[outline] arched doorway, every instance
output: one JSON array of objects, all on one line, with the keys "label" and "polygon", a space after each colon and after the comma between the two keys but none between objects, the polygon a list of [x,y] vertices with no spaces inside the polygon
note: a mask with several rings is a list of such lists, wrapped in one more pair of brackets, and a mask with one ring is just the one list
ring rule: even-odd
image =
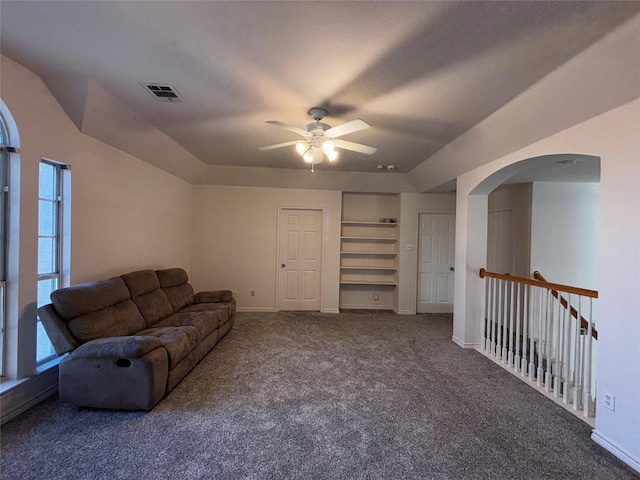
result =
[{"label": "arched doorway", "polygon": [[[457,184],[457,208],[456,271],[455,286],[453,341],[463,348],[476,348],[479,344],[480,328],[478,323],[469,319],[479,319],[484,305],[484,291],[478,274],[479,268],[486,268],[488,255],[489,195],[502,185],[552,181],[560,185],[564,182],[575,182],[598,181],[599,177],[600,161],[599,157],[584,154],[562,153],[519,159],[506,164],[489,164],[459,177]],[[532,265],[530,258],[529,271]]]}]

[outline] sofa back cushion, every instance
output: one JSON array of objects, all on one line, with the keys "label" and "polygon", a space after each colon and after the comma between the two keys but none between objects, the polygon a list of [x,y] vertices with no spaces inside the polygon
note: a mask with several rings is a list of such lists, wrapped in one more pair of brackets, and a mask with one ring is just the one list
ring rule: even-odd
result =
[{"label": "sofa back cushion", "polygon": [[152,326],[161,320],[173,313],[172,307],[167,297],[160,287],[158,276],[153,270],[142,270],[122,275],[121,277],[129,290],[133,301],[137,306],[144,319],[147,328]]},{"label": "sofa back cushion", "polygon": [[194,291],[192,287],[188,282],[188,277],[186,271],[181,268],[170,268],[172,269],[157,270],[156,273],[159,280],[161,289],[165,294],[171,304],[173,313],[175,313],[186,306],[193,303],[194,295]]},{"label": "sofa back cushion", "polygon": [[81,344],[94,339],[111,336],[122,336],[131,335],[145,328],[145,323],[137,307],[131,298],[129,290],[121,278],[117,277],[109,279],[81,284],[54,291],[51,295],[52,302],[57,313],[67,324],[68,329],[77,341]]}]

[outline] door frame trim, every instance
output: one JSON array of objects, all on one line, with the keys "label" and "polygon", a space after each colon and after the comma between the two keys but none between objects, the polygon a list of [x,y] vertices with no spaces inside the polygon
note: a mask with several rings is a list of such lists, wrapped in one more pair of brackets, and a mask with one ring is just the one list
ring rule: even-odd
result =
[{"label": "door frame trim", "polygon": [[[419,256],[420,226],[420,214],[452,215],[455,223],[457,220],[456,210],[444,209],[417,209],[415,215],[416,229],[415,227],[414,246],[415,244],[414,253],[414,263],[413,278],[412,301],[412,314],[417,314],[417,297],[419,261]],[[457,274],[454,270],[454,287],[455,285],[455,277]],[[455,234],[454,236],[454,245],[455,243]],[[455,231],[457,232],[457,227]]]},{"label": "door frame trim", "polygon": [[276,312],[280,311],[279,299],[280,287],[279,279],[280,259],[279,257],[280,253],[280,223],[283,211],[286,210],[320,211],[322,215],[322,239],[320,247],[321,265],[321,272],[319,286],[320,305],[319,310],[322,313],[324,305],[323,287],[326,267],[325,263],[326,261],[325,257],[326,245],[327,218],[326,207],[316,206],[303,206],[277,205],[276,234],[275,277],[275,294],[274,303]]}]

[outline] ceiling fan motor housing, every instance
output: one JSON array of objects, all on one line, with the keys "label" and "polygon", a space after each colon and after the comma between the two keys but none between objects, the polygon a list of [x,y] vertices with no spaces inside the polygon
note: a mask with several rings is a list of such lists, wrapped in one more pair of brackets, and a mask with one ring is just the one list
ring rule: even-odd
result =
[{"label": "ceiling fan motor housing", "polygon": [[321,133],[331,128],[331,126],[325,123],[319,122],[312,123],[305,125],[305,130],[310,133],[312,133],[316,132]]},{"label": "ceiling fan motor housing", "polygon": [[308,114],[317,122],[318,122],[324,118],[327,114],[327,112],[325,109],[317,107],[316,107],[309,109]]}]

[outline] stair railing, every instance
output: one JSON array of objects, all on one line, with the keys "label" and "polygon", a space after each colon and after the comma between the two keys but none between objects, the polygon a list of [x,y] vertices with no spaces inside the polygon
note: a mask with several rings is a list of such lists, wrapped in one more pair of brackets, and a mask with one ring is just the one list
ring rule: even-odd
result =
[{"label": "stair railing", "polygon": [[594,300],[598,298],[598,291],[547,282],[538,278],[531,279],[492,272],[480,269],[479,276],[485,279],[485,314],[481,324],[482,345],[481,352],[504,366],[532,385],[584,417],[593,417],[595,413],[595,361],[597,342],[597,332],[594,325]]},{"label": "stair railing", "polygon": [[[555,298],[560,300],[561,304],[566,310],[568,307],[573,318],[578,319],[578,313],[576,309],[571,305],[569,301],[562,296],[557,290],[551,289],[551,293]],[[538,271],[534,271],[533,275],[534,279],[542,281],[547,282],[544,276]],[[588,322],[584,317],[580,317],[581,324],[581,328],[586,329],[588,328]],[[598,333],[595,327],[592,327],[592,336],[596,341],[598,338]]]}]

